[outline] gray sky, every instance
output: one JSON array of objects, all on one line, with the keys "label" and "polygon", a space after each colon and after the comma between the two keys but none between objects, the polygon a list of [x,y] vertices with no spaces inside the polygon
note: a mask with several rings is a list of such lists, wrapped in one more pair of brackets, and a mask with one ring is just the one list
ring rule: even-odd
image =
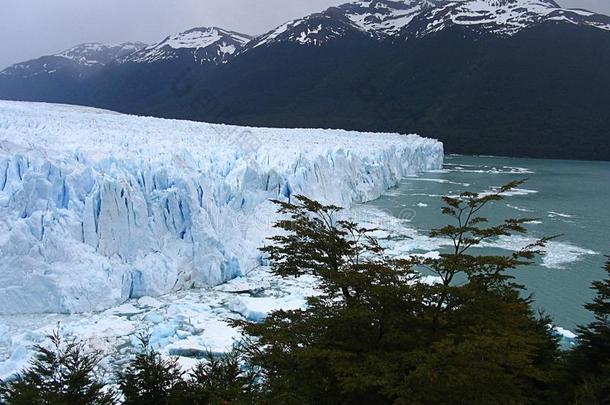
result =
[{"label": "gray sky", "polygon": [[[156,42],[171,34],[198,26],[218,26],[250,34],[261,34],[288,20],[306,15],[350,0],[0,0],[0,69],[12,64],[45,55],[56,53],[82,42],[94,42],[117,43],[129,41]],[[610,15],[610,0],[557,0],[562,6],[583,8]]]}]

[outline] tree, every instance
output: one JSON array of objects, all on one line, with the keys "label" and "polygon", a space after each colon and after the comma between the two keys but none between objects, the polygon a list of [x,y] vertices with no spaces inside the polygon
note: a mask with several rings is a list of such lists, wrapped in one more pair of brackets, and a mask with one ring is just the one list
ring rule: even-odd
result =
[{"label": "tree", "polygon": [[240,357],[237,352],[219,355],[209,352],[205,360],[199,363],[189,374],[184,392],[174,396],[173,404],[205,405],[238,404],[256,404],[258,389],[258,385],[256,381],[256,373],[242,367]]},{"label": "tree", "polygon": [[[593,405],[600,404],[610,404],[610,277],[607,280],[594,282],[593,287],[597,293],[593,302],[586,305],[586,308],[594,313],[595,319],[590,325],[578,327],[578,345],[568,356],[567,373],[563,386],[570,387],[571,395],[574,404],[588,404]],[[605,271],[610,275],[610,259],[605,266]]]},{"label": "tree", "polygon": [[[391,260],[383,256],[383,250],[371,235],[374,229],[365,229],[352,222],[338,219],[339,207],[327,206],[298,195],[295,204],[277,201],[279,212],[286,217],[275,224],[283,233],[270,239],[272,244],[262,249],[272,260],[272,272],[283,277],[310,275],[319,278],[322,295],[308,298],[308,309],[300,311],[279,311],[272,314],[261,324],[236,322],[255,341],[247,354],[252,365],[261,369],[270,402],[287,403],[375,403],[385,399],[380,392],[382,382],[371,366],[375,363],[381,363],[373,353],[388,355],[391,350],[400,350],[401,341],[394,336],[402,324],[408,330],[403,314],[417,313],[417,308],[422,306],[423,299],[411,292],[410,284],[418,279],[405,260]],[[381,351],[381,347],[386,347],[386,354]],[[387,342],[387,347],[380,342]]]},{"label": "tree", "polygon": [[[437,258],[394,259],[387,256],[370,229],[340,218],[340,207],[323,205],[299,195],[293,203],[276,201],[283,218],[275,224],[280,231],[263,250],[271,260],[273,273],[282,277],[314,276],[319,282],[319,295],[308,298],[306,309],[272,312],[261,324],[238,320],[232,322],[243,329],[247,343],[228,355],[211,354],[189,374],[182,372],[175,360],[167,360],[151,347],[148,337],[141,337],[142,349],[116,378],[124,404],[151,404],[170,405],[282,403],[287,404],[539,404],[561,402],[551,391],[558,355],[557,339],[550,334],[548,318],[533,312],[531,299],[506,271],[531,263],[548,239],[539,240],[508,256],[473,255],[471,249],[497,237],[525,233],[525,219],[509,219],[492,226],[478,212],[503,198],[504,194],[522,183],[513,182],[490,194],[464,193],[457,197],[446,197],[444,210],[456,223],[432,231],[430,235],[451,240],[450,248]],[[0,402],[11,404],[112,404],[116,397],[92,376],[100,355],[85,355],[82,344],[61,341],[55,333],[51,350],[40,347],[32,367],[15,381],[1,385]],[[605,403],[608,391],[608,310],[610,306],[610,280],[594,283],[599,296],[587,307],[596,313],[596,321],[580,330],[582,344],[571,355],[568,370],[579,370],[577,384],[566,384],[575,403]],[[418,270],[425,268],[438,275],[439,283],[424,283]]]},{"label": "tree", "polygon": [[396,381],[395,388],[400,403],[465,403],[470,404],[541,403],[550,389],[549,373],[558,355],[557,342],[548,329],[549,318],[535,314],[531,307],[531,298],[522,298],[522,287],[515,283],[507,271],[531,263],[535,256],[541,252],[549,238],[539,240],[510,255],[496,256],[471,253],[472,249],[496,238],[527,233],[524,225],[531,218],[507,219],[496,225],[489,225],[487,218],[480,215],[483,209],[503,199],[505,194],[524,182],[516,181],[499,188],[494,192],[482,194],[465,192],[456,197],[443,197],[444,205],[441,212],[453,219],[453,223],[431,231],[431,237],[441,237],[450,240],[450,248],[437,258],[415,258],[412,263],[416,268],[422,266],[437,276],[440,282],[428,288],[429,299],[426,314],[429,319],[427,332],[429,344],[404,355],[403,365],[410,365],[411,369],[402,381]]},{"label": "tree", "polygon": [[[444,211],[458,223],[433,231],[431,235],[450,237],[454,248],[437,259],[396,260],[388,258],[379,244],[371,235],[374,230],[363,228],[352,222],[338,219],[340,207],[323,205],[299,195],[294,203],[276,201],[284,218],[275,224],[281,231],[263,250],[271,260],[273,273],[283,277],[309,275],[319,278],[321,295],[309,298],[306,310],[273,312],[263,323],[235,322],[253,342],[246,354],[252,365],[260,368],[269,402],[354,404],[365,403],[474,403],[540,403],[548,388],[547,373],[557,356],[557,343],[546,326],[549,320],[532,312],[530,299],[521,297],[520,287],[512,282],[507,270],[529,263],[545,244],[546,240],[538,241],[509,256],[469,255],[469,249],[493,238],[526,232],[523,224],[530,219],[510,219],[499,225],[483,227],[487,220],[477,214],[481,209],[522,183],[514,182],[489,195],[465,193],[457,198],[446,197]],[[421,281],[413,266],[427,266],[440,277],[441,283],[430,286]],[[466,280],[460,284],[455,283],[459,274]]]},{"label": "tree", "polygon": [[163,359],[161,355],[150,346],[150,342],[147,336],[139,336],[143,351],[139,352],[123,371],[117,375],[118,384],[126,405],[171,404],[172,396],[179,396],[179,392],[184,388],[183,373],[174,360]]},{"label": "tree", "polygon": [[13,380],[2,384],[0,391],[0,402],[12,405],[61,405],[76,404],[107,405],[114,404],[116,400],[115,396],[102,381],[95,378],[95,371],[101,358],[100,352],[86,352],[84,343],[73,340],[65,341],[60,337],[57,331],[47,337],[50,342],[50,348],[40,345],[35,347],[36,353],[28,368]]},{"label": "tree", "polygon": [[[531,264],[531,260],[536,256],[551,238],[544,238],[535,242],[508,256],[489,256],[468,254],[472,249],[488,241],[504,236],[528,233],[524,225],[534,218],[506,219],[502,224],[487,226],[488,219],[480,215],[481,210],[492,203],[503,200],[506,193],[523,184],[525,181],[514,181],[499,188],[494,192],[483,194],[464,192],[457,197],[444,196],[443,200],[445,205],[442,209],[442,213],[452,218],[456,222],[434,230],[430,233],[430,237],[445,237],[450,239],[452,247],[449,252],[441,254],[439,259],[422,259],[419,264],[425,265],[441,279],[443,287],[450,286],[458,273],[467,276],[469,281],[482,285],[487,288],[520,287],[513,284],[506,284],[512,277],[505,272],[520,266]],[[442,306],[446,303],[442,299],[437,303]]]}]

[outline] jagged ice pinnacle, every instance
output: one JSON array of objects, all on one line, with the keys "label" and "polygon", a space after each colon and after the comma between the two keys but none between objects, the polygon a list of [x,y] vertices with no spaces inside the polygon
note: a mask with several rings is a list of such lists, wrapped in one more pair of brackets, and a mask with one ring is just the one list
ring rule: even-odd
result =
[{"label": "jagged ice pinnacle", "polygon": [[412,135],[358,133],[354,132],[304,129],[297,130],[250,128],[138,117],[82,107],[0,101],[0,313],[75,312],[103,310],[132,298],[158,295],[181,289],[221,284],[260,265],[259,247],[272,232],[271,225],[276,218],[271,198],[290,199],[295,193],[346,206],[374,199],[407,175],[441,167],[443,157],[442,143]]}]

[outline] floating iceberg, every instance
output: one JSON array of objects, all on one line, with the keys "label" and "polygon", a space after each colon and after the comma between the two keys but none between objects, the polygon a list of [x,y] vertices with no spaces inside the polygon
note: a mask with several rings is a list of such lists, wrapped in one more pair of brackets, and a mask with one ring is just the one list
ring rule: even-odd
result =
[{"label": "floating iceberg", "polygon": [[0,313],[9,314],[48,312],[72,313],[104,310],[132,298],[155,296],[187,288],[218,285],[258,267],[260,260],[258,249],[272,230],[276,212],[270,198],[288,199],[299,193],[329,203],[347,206],[375,199],[405,176],[442,167],[443,149],[441,142],[412,135],[362,133],[334,130],[250,128],[131,116],[84,107],[0,101]]}]

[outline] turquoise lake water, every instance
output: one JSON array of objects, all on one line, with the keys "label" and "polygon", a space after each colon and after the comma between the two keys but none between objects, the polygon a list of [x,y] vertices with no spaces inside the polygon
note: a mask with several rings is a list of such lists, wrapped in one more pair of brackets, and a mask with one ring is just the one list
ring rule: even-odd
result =
[{"label": "turquoise lake water", "polygon": [[[517,179],[529,179],[526,183],[500,203],[496,203],[483,213],[492,223],[507,218],[537,218],[534,222],[528,225],[528,236],[536,238],[562,234],[549,245],[548,253],[534,265],[513,271],[517,281],[525,285],[534,296],[536,306],[552,316],[555,324],[572,330],[579,324],[587,323],[592,320],[592,315],[582,307],[593,298],[595,292],[590,289],[592,281],[606,278],[602,267],[610,253],[610,162],[567,161],[468,156],[447,156],[443,170],[427,173],[418,178],[406,179],[395,189],[381,198],[368,204],[402,218],[408,215],[411,219],[409,225],[424,234],[432,228],[446,224],[451,219],[440,214],[441,195],[454,195],[465,190],[483,192]],[[486,248],[487,252],[508,253],[502,248],[510,248],[516,241],[499,241],[496,247]]]}]

